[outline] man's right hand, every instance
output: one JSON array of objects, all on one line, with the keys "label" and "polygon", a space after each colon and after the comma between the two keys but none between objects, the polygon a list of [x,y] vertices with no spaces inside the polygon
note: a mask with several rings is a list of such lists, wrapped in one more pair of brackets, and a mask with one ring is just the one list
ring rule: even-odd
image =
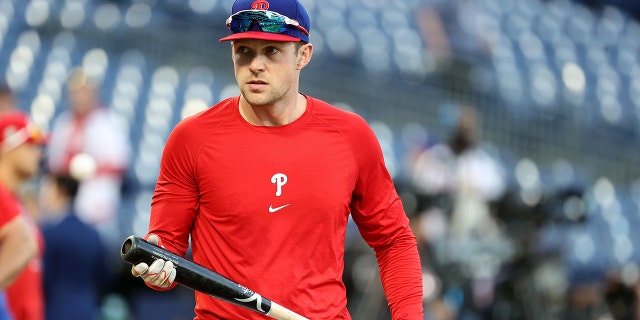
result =
[{"label": "man's right hand", "polygon": [[[170,261],[166,261],[162,259],[157,259],[150,266],[145,263],[140,263],[132,267],[131,272],[133,276],[142,278],[147,283],[154,286],[162,288],[169,288],[174,282],[176,275],[176,270],[173,263]],[[146,241],[157,246],[158,246],[159,240],[158,236],[154,234],[151,234]]]}]

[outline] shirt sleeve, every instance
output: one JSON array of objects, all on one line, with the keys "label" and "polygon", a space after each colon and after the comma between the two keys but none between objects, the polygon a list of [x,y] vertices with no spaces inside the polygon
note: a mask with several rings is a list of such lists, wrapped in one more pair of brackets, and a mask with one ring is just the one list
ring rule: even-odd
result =
[{"label": "shirt sleeve", "polygon": [[353,143],[359,169],[358,179],[351,206],[353,218],[366,242],[374,249],[379,264],[381,280],[392,314],[393,319],[408,319],[423,320],[422,291],[422,271],[415,237],[409,225],[409,221],[391,178],[386,168],[380,146],[372,130],[364,123],[354,134],[357,143]]},{"label": "shirt sleeve", "polygon": [[149,234],[156,234],[166,249],[181,256],[185,256],[189,243],[189,236],[198,206],[198,190],[195,172],[196,168],[197,147],[193,147],[199,142],[194,140],[197,136],[189,132],[188,119],[177,125],[166,142],[160,164],[160,171],[152,201],[149,230]]}]

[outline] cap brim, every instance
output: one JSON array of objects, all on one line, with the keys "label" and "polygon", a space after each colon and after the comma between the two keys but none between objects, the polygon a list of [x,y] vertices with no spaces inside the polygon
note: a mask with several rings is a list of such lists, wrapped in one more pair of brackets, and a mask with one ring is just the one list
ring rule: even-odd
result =
[{"label": "cap brim", "polygon": [[283,34],[270,33],[261,31],[248,31],[246,32],[236,33],[226,37],[219,39],[219,42],[223,42],[244,39],[268,40],[272,41],[291,42],[297,42],[301,41],[301,39],[287,35]]}]

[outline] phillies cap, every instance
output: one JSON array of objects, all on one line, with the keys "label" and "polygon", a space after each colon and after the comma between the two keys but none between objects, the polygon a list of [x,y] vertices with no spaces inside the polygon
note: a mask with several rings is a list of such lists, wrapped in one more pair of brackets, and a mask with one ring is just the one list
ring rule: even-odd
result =
[{"label": "phillies cap", "polygon": [[307,12],[301,3],[297,0],[236,0],[232,7],[232,14],[228,21],[229,23],[236,13],[252,10],[274,12],[287,18],[294,21],[298,26],[288,23],[283,31],[276,33],[274,32],[264,31],[259,22],[254,20],[255,23],[250,23],[248,30],[239,30],[232,27],[227,24],[231,31],[231,35],[220,39],[220,42],[242,39],[251,39],[266,40],[288,42],[296,42],[303,41],[309,43],[310,20]]},{"label": "phillies cap", "polygon": [[5,152],[19,146],[24,143],[31,143],[43,145],[47,143],[48,138],[42,130],[38,126],[31,122],[29,117],[25,112],[15,110],[0,115],[0,151]]}]

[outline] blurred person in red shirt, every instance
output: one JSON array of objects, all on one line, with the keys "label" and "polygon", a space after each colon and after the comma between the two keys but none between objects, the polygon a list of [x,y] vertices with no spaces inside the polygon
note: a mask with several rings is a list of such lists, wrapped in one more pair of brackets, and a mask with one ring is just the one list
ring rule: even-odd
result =
[{"label": "blurred person in red shirt", "polygon": [[38,245],[38,254],[28,264],[12,284],[7,287],[6,294],[9,310],[13,319],[18,320],[33,320],[44,319],[44,304],[42,288],[42,280],[41,259],[44,248],[42,237],[37,225],[24,207],[20,199],[20,189],[31,179],[36,176],[39,170],[42,156],[42,145],[46,142],[46,138],[42,131],[30,121],[28,115],[20,111],[11,111],[0,115],[0,188],[3,193],[7,193],[9,200],[23,218],[28,222],[29,228]]}]

